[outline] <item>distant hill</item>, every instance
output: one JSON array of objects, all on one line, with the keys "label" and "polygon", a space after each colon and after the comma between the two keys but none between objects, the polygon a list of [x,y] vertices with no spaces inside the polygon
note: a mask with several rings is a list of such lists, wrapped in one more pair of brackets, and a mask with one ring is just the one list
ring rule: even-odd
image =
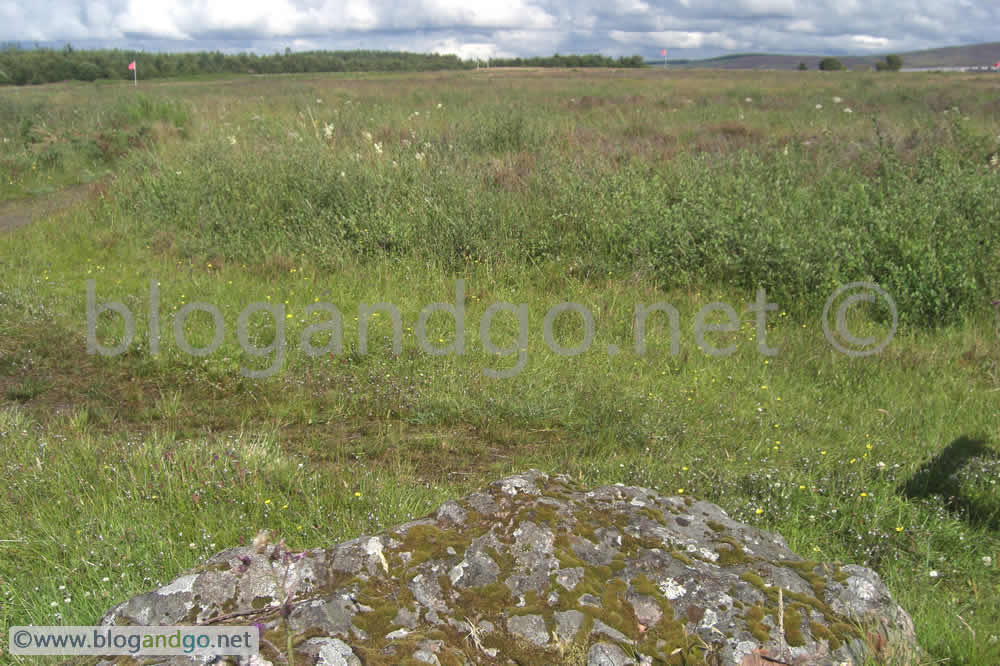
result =
[{"label": "distant hill", "polygon": [[[942,68],[986,66],[1000,61],[1000,42],[949,47],[900,53],[904,68]],[[702,60],[667,60],[668,65],[687,68],[746,69],[796,69],[804,61],[811,71],[817,69],[820,61],[826,55],[793,55],[752,53],[748,54],[733,54]],[[874,68],[876,62],[884,61],[884,55],[851,56],[847,55],[827,54],[838,58],[850,69],[861,69]]]}]

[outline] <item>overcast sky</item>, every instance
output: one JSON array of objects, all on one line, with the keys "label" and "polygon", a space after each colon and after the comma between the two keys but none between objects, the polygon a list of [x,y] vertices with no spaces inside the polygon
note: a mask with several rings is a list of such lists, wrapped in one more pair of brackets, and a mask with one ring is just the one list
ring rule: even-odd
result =
[{"label": "overcast sky", "polygon": [[664,1],[620,0],[216,0],[197,2],[184,0],[0,0],[0,41],[54,43],[69,42],[79,47],[113,47],[171,51],[208,49],[229,52],[322,49],[377,49],[451,53],[466,57],[550,55],[554,53],[601,53],[614,56],[638,54],[654,60],[665,47],[672,58],[698,58],[736,52],[773,52],[803,54],[861,54],[895,52],[998,40],[999,0],[668,0]]}]

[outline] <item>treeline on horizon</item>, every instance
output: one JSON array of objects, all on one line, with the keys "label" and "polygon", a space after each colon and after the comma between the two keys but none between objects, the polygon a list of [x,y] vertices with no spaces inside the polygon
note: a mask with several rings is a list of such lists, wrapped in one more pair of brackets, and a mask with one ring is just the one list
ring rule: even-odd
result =
[{"label": "treeline on horizon", "polygon": [[644,66],[644,59],[640,55],[624,56],[614,58],[597,54],[581,55],[562,55],[557,54],[550,56],[523,58],[492,58],[488,60],[489,67],[565,67],[569,68],[578,67],[599,67],[636,68]]},{"label": "treeline on horizon", "polygon": [[[14,43],[6,43],[0,49],[0,85],[23,85],[48,83],[69,80],[92,81],[100,79],[131,79],[128,63],[136,60],[139,79],[150,79],[213,74],[276,74],[287,73],[431,71],[469,69],[477,67],[477,60],[464,61],[455,55],[363,50],[345,51],[301,51],[259,55],[252,53],[226,54],[216,51],[165,53],[114,49],[78,50],[69,45],[61,49],[35,48],[25,49]],[[493,67],[641,67],[643,63],[641,56],[615,58],[599,55],[556,55],[549,57],[490,59],[487,65]]]}]

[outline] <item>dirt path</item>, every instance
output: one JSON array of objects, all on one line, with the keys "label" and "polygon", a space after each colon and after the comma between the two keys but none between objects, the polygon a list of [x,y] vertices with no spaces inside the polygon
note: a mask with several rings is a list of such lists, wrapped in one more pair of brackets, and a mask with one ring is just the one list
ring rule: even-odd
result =
[{"label": "dirt path", "polygon": [[68,187],[58,191],[40,196],[0,202],[0,233],[17,228],[68,209],[86,200],[94,188],[94,184],[82,184]]}]

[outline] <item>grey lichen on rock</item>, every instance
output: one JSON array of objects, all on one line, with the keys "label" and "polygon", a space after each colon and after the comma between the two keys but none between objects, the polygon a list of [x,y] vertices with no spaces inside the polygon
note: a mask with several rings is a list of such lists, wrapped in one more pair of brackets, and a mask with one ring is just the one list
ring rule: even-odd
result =
[{"label": "grey lichen on rock", "polygon": [[806,561],[790,550],[781,536],[731,520],[719,506],[687,498],[665,497],[641,487],[613,486],[584,490],[567,478],[531,471],[498,481],[466,498],[447,502],[429,516],[377,535],[293,554],[278,543],[226,550],[164,587],[122,603],[104,615],[103,624],[258,624],[262,633],[260,663],[284,663],[288,644],[294,645],[296,663],[392,664],[399,663],[481,664],[522,663],[630,664],[660,663],[753,664],[773,662],[803,664],[859,664],[891,645],[894,654],[920,655],[909,616],[892,599],[877,573],[863,567]]}]

